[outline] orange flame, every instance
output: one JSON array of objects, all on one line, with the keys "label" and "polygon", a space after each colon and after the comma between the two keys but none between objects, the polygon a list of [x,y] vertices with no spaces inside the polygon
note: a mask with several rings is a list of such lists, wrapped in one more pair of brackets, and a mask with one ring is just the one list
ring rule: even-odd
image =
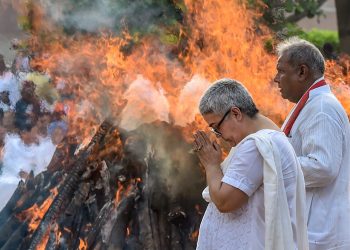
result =
[{"label": "orange flame", "polygon": [[190,238],[190,240],[195,241],[196,241],[199,235],[199,230],[195,230],[195,231],[191,233]]},{"label": "orange flame", "polygon": [[332,89],[334,93],[342,104],[347,112],[348,116],[350,116],[350,97],[349,99],[350,93],[350,57],[345,55],[340,57],[339,62],[333,61],[327,61],[326,66],[326,79],[331,83]]},{"label": "orange flame", "polygon": [[41,242],[36,248],[36,250],[45,250],[46,248],[47,243],[49,239],[49,233],[47,232],[44,236]]},{"label": "orange flame", "polygon": [[115,203],[116,204],[118,204],[120,202],[121,198],[121,194],[124,189],[124,187],[118,180],[118,187],[116,192]]},{"label": "orange flame", "polygon": [[43,203],[40,207],[36,204],[35,204],[30,208],[22,212],[18,215],[16,216],[21,220],[29,220],[29,226],[28,224],[29,230],[30,232],[34,232],[39,225],[46,212],[50,206],[58,192],[57,188],[55,188],[50,191],[50,195]]},{"label": "orange flame", "polygon": [[[185,22],[188,27],[181,30],[180,37],[185,37],[187,48],[176,55],[170,56],[173,46],[163,44],[155,35],[147,35],[132,46],[130,41],[139,39],[125,31],[118,37],[108,32],[98,35],[89,35],[77,34],[71,37],[63,34],[60,29],[46,20],[39,5],[32,7],[14,0],[23,15],[31,9],[36,13],[32,36],[29,42],[30,48],[37,53],[31,64],[34,68],[49,74],[62,96],[72,96],[72,98],[61,98],[56,104],[57,109],[66,110],[72,134],[78,135],[84,146],[94,133],[97,125],[107,117],[112,117],[127,129],[132,129],[139,124],[156,120],[164,120],[187,128],[184,132],[190,139],[193,130],[206,127],[197,110],[199,99],[208,86],[216,79],[228,77],[241,81],[251,93],[261,112],[271,118],[280,125],[291,108],[291,104],[281,98],[273,81],[277,59],[275,55],[267,53],[264,47],[264,41],[272,37],[270,30],[263,25],[254,23],[254,19],[259,15],[248,9],[242,1],[222,0],[184,0],[186,7]],[[342,56],[339,61],[327,61],[326,79],[331,83],[336,95],[350,115],[350,59]],[[18,215],[23,220],[28,219],[31,233],[37,228],[57,192],[56,188],[52,194],[39,208],[37,204]],[[118,182],[115,197],[115,206],[131,190],[132,186]],[[86,242],[80,238],[79,249],[87,249]],[[192,240],[198,238],[198,230],[189,235]],[[130,48],[127,54],[123,52],[128,45]],[[55,30],[49,34],[41,31]],[[202,213],[197,205],[197,212]],[[128,227],[127,234],[131,233]],[[143,181],[138,178],[136,182]]]},{"label": "orange flame", "polygon": [[[57,85],[62,85],[60,93],[73,93],[75,99],[62,99],[56,104],[63,106],[67,113],[71,129],[82,138],[89,138],[94,131],[87,128],[97,126],[106,117],[114,117],[125,129],[131,129],[144,122],[150,122],[158,119],[184,126],[195,123],[195,127],[190,127],[188,132],[206,125],[197,117],[198,113],[197,107],[200,97],[211,82],[219,78],[228,77],[241,81],[251,93],[260,110],[280,125],[293,105],[282,99],[273,80],[276,70],[277,57],[265,51],[264,42],[273,36],[268,27],[253,21],[260,15],[245,7],[244,1],[220,0],[183,0],[186,6],[185,19],[186,28],[181,29],[179,41],[184,36],[187,44],[186,49],[170,58],[173,45],[162,44],[161,40],[153,35],[146,35],[142,38],[134,36],[125,31],[118,37],[106,32],[100,35],[87,35],[77,34],[72,37],[65,36],[56,26],[55,32],[47,33],[43,36],[33,36],[29,46],[37,53],[31,65],[49,74]],[[350,113],[348,94],[349,77],[343,74],[337,62],[328,62],[326,76],[333,84],[338,97]],[[52,24],[48,25],[43,16],[39,14],[36,26],[43,25],[42,31],[54,28]],[[124,48],[129,48],[126,54]],[[124,108],[126,98],[128,102]]]},{"label": "orange flame", "polygon": [[80,238],[79,239],[79,250],[86,250],[87,248],[87,242],[84,240]]},{"label": "orange flame", "polygon": [[[106,33],[100,36],[77,35],[74,37],[60,36],[58,31],[48,44],[41,40],[32,39],[31,47],[39,54],[32,62],[33,67],[44,69],[55,81],[64,84],[65,90],[74,92],[74,101],[61,101],[66,108],[71,125],[84,139],[93,133],[86,130],[88,124],[99,124],[104,117],[119,114],[125,98],[129,101],[122,113],[121,125],[129,129],[133,125],[158,119],[176,123],[184,126],[195,121],[198,102],[200,97],[213,80],[224,77],[231,77],[242,81],[252,93],[263,112],[275,118],[276,121],[281,121],[290,107],[281,99],[271,80],[275,70],[276,58],[264,51],[263,40],[271,36],[266,27],[259,27],[260,35],[253,27],[253,19],[256,15],[241,4],[229,0],[217,1],[185,1],[187,8],[187,23],[192,27],[187,31],[181,31],[187,36],[189,52],[170,59],[167,55],[171,49],[162,43],[155,37],[145,36],[141,42],[133,46],[127,56],[121,51],[134,38],[125,31],[120,38]],[[267,99],[265,93],[271,93]]]},{"label": "orange flame", "polygon": [[122,198],[128,195],[132,190],[134,186],[133,184],[137,183],[142,181],[141,178],[137,178],[135,179],[131,179],[129,182],[125,183],[121,183],[119,180],[117,185],[118,185],[115,198],[115,205],[116,205],[120,202]]}]

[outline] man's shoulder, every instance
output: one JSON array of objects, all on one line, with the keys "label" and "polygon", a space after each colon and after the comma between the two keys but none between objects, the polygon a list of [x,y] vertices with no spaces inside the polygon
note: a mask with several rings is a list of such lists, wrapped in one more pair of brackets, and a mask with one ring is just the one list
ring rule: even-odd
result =
[{"label": "man's shoulder", "polygon": [[314,97],[310,100],[305,107],[305,110],[308,115],[313,114],[322,113],[330,115],[331,117],[340,115],[346,116],[346,112],[344,108],[337,98],[331,93],[325,93]]}]

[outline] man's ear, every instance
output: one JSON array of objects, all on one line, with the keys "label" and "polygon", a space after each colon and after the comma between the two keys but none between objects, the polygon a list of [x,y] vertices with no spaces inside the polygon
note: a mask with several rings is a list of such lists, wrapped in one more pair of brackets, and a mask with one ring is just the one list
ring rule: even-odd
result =
[{"label": "man's ear", "polygon": [[305,64],[303,64],[299,66],[298,77],[301,81],[302,81],[306,80],[309,76],[310,71],[309,67]]}]

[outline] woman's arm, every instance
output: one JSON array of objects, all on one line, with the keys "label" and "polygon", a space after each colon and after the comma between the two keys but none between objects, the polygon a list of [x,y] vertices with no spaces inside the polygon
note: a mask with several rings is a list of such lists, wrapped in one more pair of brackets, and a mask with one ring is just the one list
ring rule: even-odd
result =
[{"label": "woman's arm", "polygon": [[242,207],[243,205],[247,203],[249,196],[242,191],[228,184],[222,182],[223,174],[219,166],[206,166],[206,174],[207,182],[209,187],[209,191],[211,199],[214,203],[219,211],[223,213],[231,212]]},{"label": "woman's arm", "polygon": [[215,142],[211,142],[210,140],[203,131],[198,131],[194,136],[195,140],[194,144],[196,149],[201,149],[197,153],[200,160],[206,171],[207,183],[209,187],[209,191],[211,199],[214,203],[220,212],[224,213],[227,212],[231,212],[239,208],[243,205],[248,201],[248,195],[242,191],[228,184],[222,182],[223,174],[221,170],[220,165],[222,158],[221,156],[222,154],[220,146]]}]

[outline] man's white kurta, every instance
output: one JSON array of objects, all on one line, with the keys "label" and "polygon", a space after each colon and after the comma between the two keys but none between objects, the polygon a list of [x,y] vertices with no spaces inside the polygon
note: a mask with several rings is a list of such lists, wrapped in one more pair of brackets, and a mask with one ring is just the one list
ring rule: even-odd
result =
[{"label": "man's white kurta", "polygon": [[[336,98],[332,93],[329,86],[327,85],[310,91],[310,95],[308,100],[295,122],[290,133],[289,139],[295,150],[304,174],[306,189],[306,202],[308,218],[308,235],[310,246],[310,250],[325,250],[334,249],[341,250],[350,249],[350,170],[350,129],[349,120],[344,109]],[[287,123],[287,119],[283,126]]]}]

